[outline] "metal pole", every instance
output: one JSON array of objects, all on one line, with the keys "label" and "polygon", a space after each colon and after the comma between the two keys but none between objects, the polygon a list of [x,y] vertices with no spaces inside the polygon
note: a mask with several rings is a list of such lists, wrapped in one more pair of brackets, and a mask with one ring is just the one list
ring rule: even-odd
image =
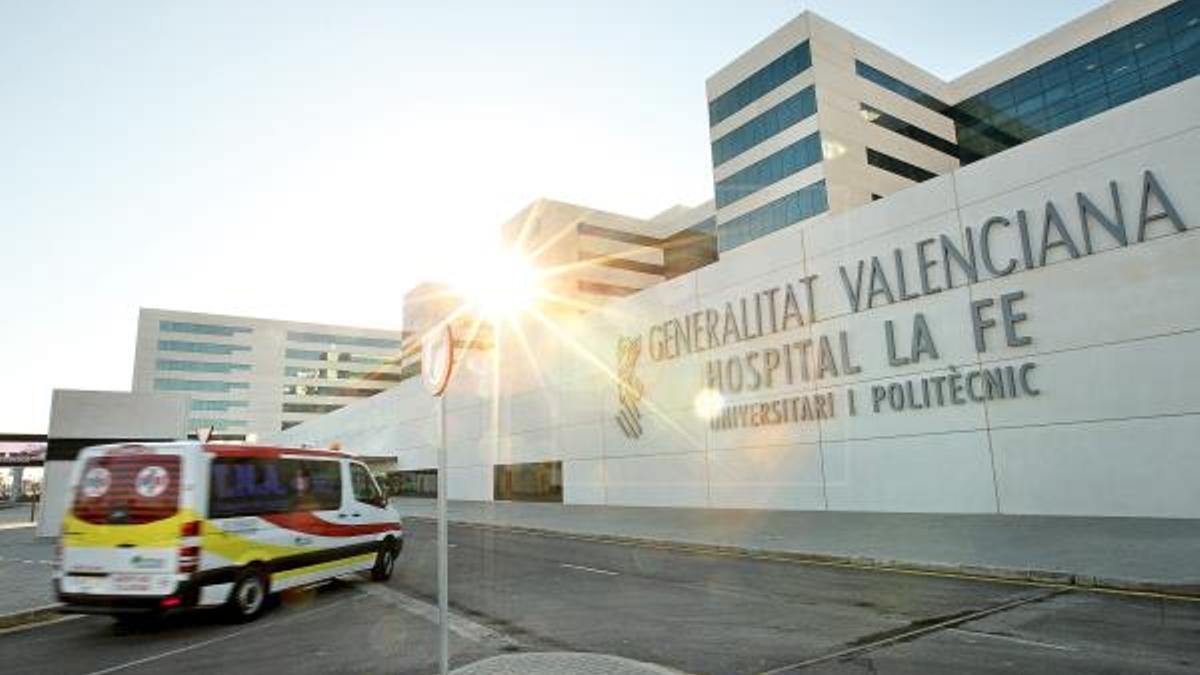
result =
[{"label": "metal pole", "polygon": [[438,542],[437,546],[440,662],[440,675],[448,675],[449,670],[448,605],[448,542],[447,511],[447,464],[445,404],[443,395],[437,397],[438,443],[437,503],[438,521]]}]

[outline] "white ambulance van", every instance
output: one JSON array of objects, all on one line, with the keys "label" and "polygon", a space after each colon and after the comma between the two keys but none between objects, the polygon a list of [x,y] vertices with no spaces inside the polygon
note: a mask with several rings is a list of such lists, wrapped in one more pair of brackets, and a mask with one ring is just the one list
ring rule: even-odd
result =
[{"label": "white ambulance van", "polygon": [[121,618],[151,615],[183,608],[225,606],[235,620],[252,620],[262,613],[271,594],[353,572],[367,571],[378,582],[390,578],[403,542],[403,525],[365,466],[350,455],[337,451],[188,442],[96,446],[82,451],[73,469],[54,584],[66,612],[111,614]]}]

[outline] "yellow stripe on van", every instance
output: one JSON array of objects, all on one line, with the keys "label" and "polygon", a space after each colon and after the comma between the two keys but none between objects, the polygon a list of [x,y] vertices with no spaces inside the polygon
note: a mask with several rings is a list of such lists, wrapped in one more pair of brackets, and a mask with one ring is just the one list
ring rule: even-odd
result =
[{"label": "yellow stripe on van", "polygon": [[[69,513],[65,516],[62,541],[64,548],[112,548],[119,547],[171,548],[181,545],[180,531],[184,523],[202,519],[190,510],[181,510],[175,516],[149,523],[129,525],[88,523]],[[209,520],[202,521],[200,546],[203,551],[219,555],[231,563],[240,565],[256,561],[267,561],[286,556],[309,552],[312,548],[267,543],[239,533],[227,532]],[[280,531],[279,526],[264,524],[264,531]]]},{"label": "yellow stripe on van", "polygon": [[173,516],[149,523],[128,525],[98,524],[83,521],[70,512],[64,516],[62,543],[64,547],[91,548],[109,548],[121,546],[164,548],[176,546],[179,542],[181,528],[184,523],[200,519],[193,511],[181,510]]},{"label": "yellow stripe on van", "polygon": [[[238,565],[256,561],[267,561],[282,557],[309,552],[314,549],[308,547],[270,544],[236,533],[227,532],[207,521],[204,525],[201,543],[202,551],[216,554]],[[277,532],[281,529],[275,526],[268,526],[268,528]]]},{"label": "yellow stripe on van", "polygon": [[376,557],[376,553],[367,553],[353,556],[337,560],[274,573],[271,578],[281,580],[305,574],[323,571],[335,568],[364,562],[373,561]]}]

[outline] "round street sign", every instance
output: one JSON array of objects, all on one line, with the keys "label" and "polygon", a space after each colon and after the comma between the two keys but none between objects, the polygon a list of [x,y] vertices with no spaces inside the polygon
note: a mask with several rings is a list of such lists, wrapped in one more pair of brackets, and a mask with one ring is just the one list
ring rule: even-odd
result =
[{"label": "round street sign", "polygon": [[449,324],[444,327],[433,331],[423,339],[422,350],[422,377],[428,391],[434,396],[441,396],[447,387],[453,367],[453,336]]}]

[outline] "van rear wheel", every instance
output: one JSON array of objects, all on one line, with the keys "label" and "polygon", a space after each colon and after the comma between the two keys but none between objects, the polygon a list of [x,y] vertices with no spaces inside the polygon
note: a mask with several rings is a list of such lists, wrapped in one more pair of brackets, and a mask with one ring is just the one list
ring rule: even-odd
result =
[{"label": "van rear wheel", "polygon": [[236,622],[248,622],[257,618],[262,614],[266,607],[268,595],[268,584],[266,576],[261,569],[254,567],[249,567],[239,574],[232,588],[226,608],[229,615]]},{"label": "van rear wheel", "polygon": [[371,571],[371,580],[380,582],[388,581],[392,576],[399,551],[399,547],[394,539],[389,537],[382,544],[377,554],[377,558],[374,566]]}]

